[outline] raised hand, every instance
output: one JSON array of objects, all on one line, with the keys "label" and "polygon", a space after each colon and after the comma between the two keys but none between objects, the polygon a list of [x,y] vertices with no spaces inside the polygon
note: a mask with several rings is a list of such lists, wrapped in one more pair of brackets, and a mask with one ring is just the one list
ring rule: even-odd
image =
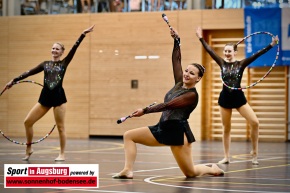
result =
[{"label": "raised hand", "polygon": [[196,31],[196,35],[199,39],[202,38],[202,31],[201,27],[197,27]]},{"label": "raised hand", "polygon": [[170,28],[170,33],[172,38],[174,39],[179,38],[178,32],[173,28]]},{"label": "raised hand", "polygon": [[94,25],[89,28],[83,31],[83,34],[85,34],[89,33],[93,31],[95,25]]},{"label": "raised hand", "polygon": [[273,37],[272,38],[272,42],[271,43],[272,47],[273,47],[278,44],[279,40],[278,35],[277,35]]}]

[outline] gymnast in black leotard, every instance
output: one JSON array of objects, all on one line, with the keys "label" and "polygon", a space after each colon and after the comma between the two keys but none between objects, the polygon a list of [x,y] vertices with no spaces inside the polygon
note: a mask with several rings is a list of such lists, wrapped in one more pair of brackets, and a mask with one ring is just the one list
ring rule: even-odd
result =
[{"label": "gymnast in black leotard", "polygon": [[62,85],[64,77],[66,70],[74,55],[78,47],[84,38],[86,34],[93,31],[94,26],[92,26],[84,31],[71,49],[67,56],[62,60],[60,59],[64,51],[64,46],[60,43],[54,43],[51,50],[52,56],[52,60],[43,62],[34,68],[22,74],[16,78],[12,79],[6,86],[8,88],[12,87],[15,82],[44,71],[44,75],[43,88],[40,95],[38,102],[30,111],[25,119],[24,124],[25,125],[27,142],[28,144],[26,148],[26,156],[23,158],[24,162],[28,160],[33,152],[31,144],[33,136],[33,124],[37,121],[42,117],[53,107],[53,111],[57,127],[59,132],[60,142],[60,151],[59,155],[54,161],[65,161],[65,156],[64,151],[65,149],[66,139],[64,123],[67,99]]},{"label": "gymnast in black leotard", "polygon": [[127,131],[124,135],[125,165],[121,172],[113,176],[113,178],[122,179],[133,179],[133,165],[137,154],[136,143],[137,143],[149,146],[162,146],[166,145],[170,146],[172,152],[180,168],[186,177],[193,177],[207,174],[212,175],[222,175],[224,172],[215,163],[210,167],[202,164],[196,165],[193,164],[192,151],[192,144],[195,140],[187,121],[191,113],[196,107],[198,103],[198,95],[195,86],[201,79],[205,70],[203,66],[195,63],[188,65],[185,71],[182,71],[181,60],[181,54],[179,44],[175,39],[179,37],[176,31],[172,28],[171,35],[174,39],[174,46],[172,54],[172,60],[175,84],[171,90],[165,95],[164,102],[148,108],[138,109],[130,116],[135,117],[139,117],[151,113],[162,112],[160,120],[158,124],[153,126],[139,128]]},{"label": "gymnast in black leotard", "polygon": [[[252,160],[252,164],[258,164],[257,158],[258,152],[258,146],[259,124],[257,117],[252,109],[249,105],[242,90],[235,90],[231,89],[224,85],[217,102],[220,106],[220,110],[222,122],[224,128],[223,137],[224,152],[225,156],[223,160],[219,161],[219,163],[226,164],[230,163],[229,153],[230,139],[231,121],[232,109],[234,108],[248,121],[251,126],[251,131],[252,149],[251,153],[253,157]],[[237,46],[234,44],[226,44],[223,52],[225,57],[223,58],[217,55],[214,51],[206,42],[202,37],[202,31],[199,26],[196,31],[196,34],[205,49],[220,67],[223,79],[223,80],[228,86],[236,88],[241,88],[241,82],[244,70],[249,65],[259,57],[268,51],[277,44],[278,36],[272,38],[272,42],[266,47],[262,49],[253,55],[240,61],[236,60],[235,56],[237,53]]]}]

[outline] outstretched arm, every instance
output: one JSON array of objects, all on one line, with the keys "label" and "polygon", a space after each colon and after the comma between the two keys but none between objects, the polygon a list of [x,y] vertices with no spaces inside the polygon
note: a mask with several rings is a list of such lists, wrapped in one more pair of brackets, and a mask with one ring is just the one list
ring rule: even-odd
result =
[{"label": "outstretched arm", "polygon": [[12,87],[15,82],[16,84],[16,82],[24,79],[28,77],[38,73],[42,71],[43,71],[43,67],[44,63],[42,63],[40,64],[34,68],[21,74],[21,75],[13,79],[9,82],[6,84],[5,88],[8,89]]},{"label": "outstretched arm", "polygon": [[167,110],[177,109],[181,108],[195,104],[197,95],[193,92],[189,92],[177,97],[170,101],[166,103],[161,103],[151,107],[147,107],[143,109],[137,109],[133,114],[132,112],[132,117],[139,117],[145,114],[153,113],[157,112],[161,112]]},{"label": "outstretched arm", "polygon": [[272,42],[266,47],[260,50],[251,56],[241,61],[241,66],[245,67],[244,68],[251,64],[253,62],[259,57],[267,52],[276,45],[277,45],[279,40],[278,36],[274,36],[273,38],[272,36]]},{"label": "outstretched arm", "polygon": [[196,30],[196,35],[199,39],[205,49],[208,53],[216,62],[219,66],[221,66],[223,62],[223,59],[215,53],[215,52],[207,43],[203,38],[202,35],[202,30],[199,26]]},{"label": "outstretched arm", "polygon": [[64,60],[65,60],[65,64],[68,65],[72,59],[78,47],[86,35],[88,33],[92,32],[94,28],[95,25],[92,26],[84,30],[81,35],[75,43],[74,45],[71,49],[67,56],[66,56]]},{"label": "outstretched arm", "polygon": [[172,53],[172,64],[174,76],[175,82],[175,84],[183,81],[183,73],[181,63],[181,57],[180,42],[180,38],[176,30],[172,28],[171,28],[170,32],[171,36],[174,40],[174,45]]}]

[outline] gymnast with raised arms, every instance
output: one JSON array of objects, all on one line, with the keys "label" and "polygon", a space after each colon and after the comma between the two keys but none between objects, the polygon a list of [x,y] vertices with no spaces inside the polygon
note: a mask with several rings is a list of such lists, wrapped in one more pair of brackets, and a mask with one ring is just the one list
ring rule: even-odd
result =
[{"label": "gymnast with raised arms", "polygon": [[54,43],[51,50],[52,58],[51,60],[44,61],[34,68],[23,73],[6,84],[7,89],[11,88],[16,82],[24,79],[28,77],[44,71],[43,87],[38,101],[30,111],[24,120],[24,124],[26,131],[27,146],[26,147],[26,154],[23,160],[28,161],[33,152],[32,145],[31,143],[33,138],[33,125],[40,119],[53,107],[53,111],[56,124],[59,133],[60,143],[60,150],[59,155],[54,161],[65,161],[65,148],[66,142],[65,123],[66,103],[67,101],[64,89],[63,88],[63,81],[67,68],[80,44],[86,35],[88,33],[92,32],[94,28],[94,25],[84,30],[69,52],[65,58],[61,60],[61,56],[63,55],[65,49],[63,44],[58,42]]},{"label": "gymnast with raised arms", "polygon": [[134,129],[125,132],[123,138],[124,142],[125,160],[125,165],[122,171],[114,175],[113,178],[118,179],[133,179],[133,167],[137,154],[137,150],[136,143],[148,146],[169,146],[178,165],[181,170],[186,177],[193,177],[205,175],[223,175],[224,171],[219,168],[215,163],[210,166],[202,164],[194,165],[192,153],[192,143],[196,141],[187,120],[198,104],[198,94],[195,86],[201,79],[206,69],[202,65],[195,63],[189,64],[183,72],[181,62],[180,39],[177,32],[172,28],[170,29],[171,35],[174,40],[174,45],[172,55],[172,63],[174,79],[174,85],[165,96],[164,102],[153,106],[138,109],[130,116],[135,117],[139,117],[151,113],[163,112],[162,113],[160,120],[155,126],[147,126]]},{"label": "gymnast with raised arms", "polygon": [[223,138],[224,154],[224,158],[217,163],[222,164],[230,164],[230,147],[231,137],[230,139],[231,123],[232,109],[236,109],[249,123],[251,127],[251,134],[252,150],[250,153],[252,156],[252,165],[259,165],[258,158],[258,149],[259,127],[259,122],[257,117],[253,110],[248,103],[242,90],[243,89],[230,89],[233,88],[241,88],[241,82],[244,70],[248,66],[258,58],[267,52],[277,44],[279,40],[277,36],[273,36],[271,41],[268,46],[267,46],[251,56],[240,61],[236,59],[237,49],[237,45],[233,43],[229,43],[225,45],[223,51],[224,57],[220,57],[207,43],[203,38],[202,34],[202,30],[199,26],[196,30],[196,35],[207,52],[219,66],[221,70],[221,76],[223,79],[224,84],[218,100],[223,128]]}]

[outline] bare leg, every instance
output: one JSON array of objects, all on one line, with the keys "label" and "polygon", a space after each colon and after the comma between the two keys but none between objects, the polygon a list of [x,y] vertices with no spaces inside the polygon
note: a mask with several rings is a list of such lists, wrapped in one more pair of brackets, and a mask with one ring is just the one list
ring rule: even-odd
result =
[{"label": "bare leg", "polygon": [[[27,142],[28,144],[32,142],[33,136],[33,125],[48,112],[50,108],[48,107],[42,106],[42,105],[38,103],[34,105],[34,106],[30,111],[26,117],[24,121],[24,125],[26,130],[26,134]],[[32,153],[33,153],[32,146],[31,144],[26,146],[26,156],[21,160],[27,161]]]},{"label": "bare leg", "polygon": [[[82,12],[83,13],[92,11],[91,10],[91,4],[90,0],[81,0]],[[88,7],[87,8],[87,12],[85,9],[85,3],[87,3]]]},{"label": "bare leg", "polygon": [[176,146],[171,146],[171,150],[181,170],[184,174],[185,176],[190,177],[198,176],[198,174],[196,174],[195,169],[193,162],[192,153],[192,144],[187,142],[187,139],[184,135],[184,139],[185,139],[184,145]]},{"label": "bare leg", "polygon": [[254,165],[258,165],[257,157],[258,155],[258,147],[259,129],[259,123],[258,119],[256,115],[248,103],[237,109],[240,114],[248,121],[251,127],[251,135],[252,149],[251,153],[253,157],[252,162]]},{"label": "bare leg", "polygon": [[155,3],[155,1],[153,0],[151,0],[151,10],[149,11],[154,11]]},{"label": "bare leg", "polygon": [[87,0],[88,8],[87,12],[90,13],[91,11],[91,0]]},{"label": "bare leg", "polygon": [[223,127],[223,139],[224,155],[224,159],[218,162],[218,163],[223,164],[228,164],[230,161],[230,148],[231,138],[230,134],[231,130],[231,123],[232,109],[228,109],[221,107],[220,106],[220,110]]},{"label": "bare leg", "polygon": [[54,160],[57,161],[64,161],[65,159],[65,155],[64,150],[65,152],[66,138],[65,126],[64,122],[65,122],[66,104],[65,103],[59,106],[55,107],[54,108],[54,115],[55,119],[59,134],[60,144],[60,151],[59,156]]},{"label": "bare leg", "polygon": [[157,0],[157,6],[156,11],[160,11],[161,1],[162,0]]},{"label": "bare leg", "polygon": [[137,150],[136,143],[137,143],[149,146],[163,146],[163,144],[160,144],[154,137],[148,127],[142,127],[136,129],[130,130],[124,133],[124,141],[125,161],[125,165],[122,171],[112,177],[115,178],[133,178],[133,166],[136,159],[137,154]]},{"label": "bare leg", "polygon": [[184,145],[178,146],[171,146],[171,150],[181,170],[186,177],[193,177],[205,175],[223,175],[224,171],[219,168],[216,164],[213,164],[211,168],[203,164],[194,165],[193,163],[192,152],[192,144],[187,143],[187,139],[184,135]]}]

